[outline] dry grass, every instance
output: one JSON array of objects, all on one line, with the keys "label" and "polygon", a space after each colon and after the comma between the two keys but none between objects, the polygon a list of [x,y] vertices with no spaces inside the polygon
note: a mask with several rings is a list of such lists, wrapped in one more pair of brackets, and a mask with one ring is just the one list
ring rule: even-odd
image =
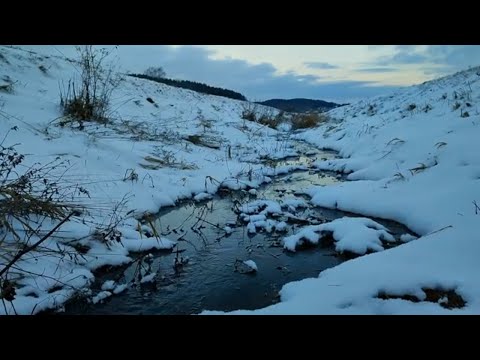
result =
[{"label": "dry grass", "polygon": [[329,118],[325,113],[307,113],[303,114],[298,114],[293,117],[292,122],[292,129],[294,130],[312,128],[316,127],[323,123],[327,122]]},{"label": "dry grass", "polygon": [[11,94],[15,91],[14,90],[13,84],[9,83],[10,84],[1,84],[0,87],[0,92]]},{"label": "dry grass", "polygon": [[60,185],[61,177],[51,180],[52,173],[59,169],[64,168],[65,164],[57,160],[43,166],[34,165],[21,175],[16,172],[23,161],[24,157],[16,152],[14,148],[6,148],[0,145],[0,232],[2,236],[0,243],[10,237],[19,241],[23,239],[18,228],[31,235],[38,233],[38,229],[33,229],[31,223],[32,218],[38,223],[38,219],[47,219],[62,220],[70,213],[81,208],[77,205],[66,201],[67,196],[74,195]]},{"label": "dry grass", "polygon": [[41,72],[45,74],[49,73],[48,72],[48,69],[42,64],[43,65],[39,65],[38,67]]},{"label": "dry grass", "polygon": [[177,161],[173,152],[169,151],[163,151],[160,157],[148,156],[144,157],[145,163],[140,164],[141,167],[148,170],[156,170],[167,167],[176,168],[182,170],[190,170],[199,169],[196,165],[192,163],[188,163],[184,161]]},{"label": "dry grass", "polygon": [[[108,120],[106,116],[106,109],[108,105],[104,99],[85,99],[84,95],[75,93],[74,86],[69,84],[67,93],[64,98],[61,99],[61,104],[63,108],[64,115],[67,116],[60,123],[61,127],[77,120],[80,124],[84,121],[93,121],[104,124],[108,123]],[[73,89],[73,94],[70,94],[70,89]]]},{"label": "dry grass", "polygon": [[[462,308],[466,305],[466,301],[458,294],[453,290],[434,289],[428,288],[422,288],[426,296],[425,301],[435,303],[437,303],[441,306],[447,309]],[[415,296],[407,294],[403,295],[391,295],[384,292],[380,292],[376,297],[384,300],[393,299],[400,299],[417,303],[422,301]]]},{"label": "dry grass", "polygon": [[244,109],[242,113],[242,119],[249,121],[254,122],[256,121],[257,117],[256,113],[254,109]]},{"label": "dry grass", "polygon": [[242,114],[242,119],[253,122],[256,122],[262,125],[275,129],[282,123],[287,121],[287,117],[285,116],[285,112],[282,111],[276,114],[274,113],[278,112],[271,108],[262,107],[255,103],[248,102],[244,104]]},{"label": "dry grass", "polygon": [[7,59],[5,55],[1,52],[0,53],[0,61],[1,61],[7,64],[11,64],[10,63]]},{"label": "dry grass", "polygon": [[[24,156],[16,151],[15,146],[3,146],[4,139],[0,145],[0,299],[5,307],[5,301],[14,301],[16,294],[16,279],[20,278],[29,272],[23,269],[19,261],[29,252],[30,259],[43,256],[47,253],[60,259],[67,255],[64,249],[53,250],[42,246],[43,242],[56,235],[58,229],[73,217],[77,217],[81,215],[82,206],[73,199],[77,192],[87,191],[82,188],[62,185],[62,178],[66,171],[66,164],[57,159],[45,165],[34,164],[22,171]],[[52,219],[58,223],[52,229],[46,230],[44,224],[48,222],[49,229]]]},{"label": "dry grass", "polygon": [[220,149],[220,145],[217,140],[212,138],[208,136],[204,136],[196,134],[197,135],[189,135],[183,138],[185,140],[195,145],[215,149]]},{"label": "dry grass", "polygon": [[63,114],[68,121],[63,120],[60,125],[72,124],[75,120],[80,124],[79,128],[83,130],[83,122],[87,121],[96,122],[104,124],[108,122],[108,116],[109,112],[111,95],[114,89],[118,84],[119,78],[114,77],[113,67],[105,68],[104,62],[108,54],[104,49],[100,50],[96,50],[90,45],[82,47],[77,47],[79,58],[78,62],[80,73],[80,78],[77,82],[72,79],[68,82],[68,87],[60,90],[60,104],[63,110]]},{"label": "dry grass", "polygon": [[277,129],[277,128],[283,120],[282,116],[279,115],[275,116],[265,114],[261,116],[260,116],[258,120],[258,123],[269,127],[273,129]]}]

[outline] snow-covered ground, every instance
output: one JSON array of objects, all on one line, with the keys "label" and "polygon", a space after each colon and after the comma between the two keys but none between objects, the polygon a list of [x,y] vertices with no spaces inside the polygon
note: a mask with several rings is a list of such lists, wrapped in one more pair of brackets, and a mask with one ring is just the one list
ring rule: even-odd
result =
[{"label": "snow-covered ground", "polygon": [[[31,272],[18,271],[7,276],[16,288],[15,300],[0,307],[0,313],[30,314],[52,307],[59,307],[80,289],[89,287],[94,278],[92,271],[106,265],[118,265],[132,261],[130,252],[147,251],[151,249],[171,249],[175,244],[175,240],[143,236],[153,231],[148,224],[140,224],[137,219],[145,213],[157,213],[160,208],[174,205],[181,199],[193,198],[197,201],[207,200],[221,187],[254,189],[276,174],[259,160],[268,156],[281,158],[292,155],[293,150],[284,140],[276,138],[277,131],[241,118],[246,103],[221,97],[206,95],[141,79],[125,76],[112,93],[110,119],[112,124],[104,125],[87,122],[82,130],[59,126],[61,119],[59,88],[66,87],[72,77],[79,79],[78,64],[53,54],[42,55],[19,48],[0,46],[0,140],[5,147],[16,144],[15,149],[25,156],[21,170],[36,163],[46,164],[52,161],[65,162],[65,166],[47,174],[65,188],[76,190],[75,204],[86,207],[83,215],[61,226],[60,235],[53,237],[41,245],[52,250],[62,249],[68,256],[31,253],[22,259],[18,266]],[[94,237],[95,230],[111,223],[117,224],[116,241],[105,244]],[[101,301],[112,293],[107,289],[93,298],[94,302]],[[52,229],[59,221],[43,223],[43,232]],[[276,114],[274,109],[257,106],[270,112]],[[294,169],[280,169],[287,172]]]},{"label": "snow-covered ground", "polygon": [[[402,90],[390,96],[377,97],[328,112],[333,120],[314,130],[307,130],[296,136],[320,147],[338,150],[343,159],[316,162],[318,168],[348,173],[349,182],[327,187],[314,187],[307,190],[312,202],[319,206],[343,210],[374,217],[396,220],[421,236],[417,239],[405,234],[401,240],[407,243],[395,248],[360,257],[324,271],[318,277],[287,284],[280,290],[281,302],[266,308],[254,311],[237,311],[232,314],[478,314],[480,310],[480,242],[478,238],[480,213],[476,205],[480,200],[480,160],[476,142],[480,137],[480,68],[475,68]],[[349,243],[367,230],[363,227],[356,230],[342,226],[330,226],[339,243],[348,239]],[[292,249],[300,238],[318,241],[320,228],[304,231],[285,240]],[[457,310],[443,307],[451,295],[433,296],[434,290],[444,294],[456,292],[465,302],[465,306]],[[380,246],[373,229],[369,229],[370,246]],[[381,235],[389,236],[380,229]],[[203,312],[210,315],[218,312]]]},{"label": "snow-covered ground", "polygon": [[[60,126],[59,90],[77,71],[73,63],[55,55],[40,55],[19,49],[0,46],[0,140],[5,147],[16,144],[16,151],[26,156],[22,165],[45,164],[58,158],[68,164],[68,173],[65,168],[50,172],[51,180],[60,182],[76,194],[75,203],[86,208],[82,215],[62,225],[59,233],[42,244],[43,250],[24,257],[8,275],[16,290],[14,301],[2,301],[0,313],[29,314],[60,306],[83,288],[86,294],[94,279],[93,271],[105,265],[119,265],[132,261],[131,253],[153,249],[172,249],[176,240],[150,236],[154,229],[137,218],[188,198],[204,202],[221,187],[253,191],[272,176],[295,170],[295,166],[270,169],[259,161],[266,158],[279,159],[296,153],[284,140],[275,138],[277,131],[242,119],[243,102],[203,94],[126,76],[112,94],[111,125],[86,124],[82,131]],[[403,90],[390,96],[375,98],[330,111],[332,120],[316,129],[301,132],[295,136],[319,147],[338,150],[343,159],[319,161],[314,165],[320,169],[348,173],[348,182],[305,190],[315,205],[398,221],[419,235],[418,239],[405,234],[399,247],[383,251],[382,241],[391,241],[389,234],[378,224],[367,219],[342,219],[308,228],[283,239],[285,247],[294,250],[302,240],[317,241],[323,230],[332,233],[338,250],[376,251],[322,272],[318,277],[287,284],[281,291],[281,303],[253,311],[237,311],[233,314],[470,314],[480,312],[480,242],[477,235],[479,215],[475,204],[480,201],[480,159],[477,155],[476,141],[480,136],[478,104],[480,99],[480,68],[473,69]],[[259,229],[283,231],[286,223],[269,220],[266,215],[303,206],[303,202],[277,203],[259,203],[246,204],[241,210],[252,233]],[[455,291],[466,303],[462,309],[445,309],[446,295],[435,302],[427,301],[431,290]],[[105,283],[100,293],[91,294],[92,302],[99,302],[126,289],[125,284]],[[112,223],[117,225],[113,241],[98,241],[98,228]],[[41,233],[51,230],[59,221],[47,221]],[[406,301],[402,296],[415,297],[419,302]],[[156,275],[150,273],[144,281],[152,281]],[[231,228],[222,223],[227,234]],[[26,231],[19,225],[18,232]]]}]

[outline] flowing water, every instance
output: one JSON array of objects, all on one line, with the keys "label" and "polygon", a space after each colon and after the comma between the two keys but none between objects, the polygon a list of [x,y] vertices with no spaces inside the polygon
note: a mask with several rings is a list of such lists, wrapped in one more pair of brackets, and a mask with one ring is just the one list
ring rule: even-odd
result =
[{"label": "flowing water", "polygon": [[[247,233],[246,227],[234,210],[235,204],[244,203],[258,199],[267,199],[281,202],[286,199],[303,199],[297,191],[313,185],[328,186],[343,180],[337,175],[314,170],[311,166],[313,160],[323,158],[335,158],[335,153],[315,150],[302,143],[297,143],[304,154],[298,158],[281,161],[275,165],[305,165],[309,169],[275,177],[273,182],[258,189],[257,194],[252,195],[245,191],[232,192],[201,203],[185,202],[174,208],[161,210],[154,223],[158,232],[171,239],[179,240],[178,246],[171,252],[158,251],[147,257],[139,255],[138,260],[132,265],[97,275],[99,285],[109,279],[132,284],[127,291],[109,298],[104,303],[95,305],[78,302],[67,305],[66,314],[195,314],[205,310],[216,310],[229,311],[239,309],[256,309],[270,305],[279,301],[279,290],[286,283],[311,277],[317,277],[322,270],[339,265],[344,260],[335,253],[331,245],[323,244],[292,253],[284,250],[281,244],[281,238],[298,231],[299,227],[345,216],[359,216],[335,210],[322,209],[311,206],[297,210],[294,215],[304,221],[289,221],[287,233],[259,232],[253,235]],[[402,226],[393,222],[374,219],[387,227],[396,236],[409,231]],[[142,270],[157,274],[152,282],[142,284],[135,280]],[[246,272],[250,269],[242,263],[246,260],[253,260],[259,268],[257,272]],[[234,230],[228,236],[223,229],[227,224]]]}]

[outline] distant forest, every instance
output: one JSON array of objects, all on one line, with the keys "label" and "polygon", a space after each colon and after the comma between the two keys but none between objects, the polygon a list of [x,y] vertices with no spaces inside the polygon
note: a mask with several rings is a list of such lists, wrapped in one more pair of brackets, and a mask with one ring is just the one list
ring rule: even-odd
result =
[{"label": "distant forest", "polygon": [[284,111],[291,112],[298,112],[319,111],[321,112],[328,111],[335,108],[346,105],[347,104],[339,104],[325,101],[321,100],[317,100],[301,98],[294,99],[273,99],[265,101],[258,103],[260,104],[277,108]]},{"label": "distant forest", "polygon": [[247,100],[245,96],[237,92],[231,90],[215,87],[210,86],[202,83],[192,81],[184,80],[176,80],[172,79],[164,78],[153,77],[148,75],[142,74],[127,74],[130,76],[145,79],[172,86],[187,89],[206,94],[215,95],[243,101]]}]

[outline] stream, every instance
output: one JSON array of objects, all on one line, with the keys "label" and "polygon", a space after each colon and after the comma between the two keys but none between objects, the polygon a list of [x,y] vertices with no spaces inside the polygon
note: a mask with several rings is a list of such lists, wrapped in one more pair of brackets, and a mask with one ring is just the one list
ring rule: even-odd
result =
[{"label": "stream", "polygon": [[[336,219],[345,216],[361,216],[340,211],[314,207],[297,191],[310,186],[328,186],[344,180],[338,175],[313,169],[311,163],[317,159],[331,159],[336,157],[335,153],[316,149],[302,142],[295,142],[295,148],[303,154],[298,157],[277,161],[275,166],[292,165],[304,165],[308,169],[274,177],[272,182],[259,188],[255,195],[245,191],[235,191],[216,196],[210,200],[201,202],[185,201],[175,207],[162,209],[155,220],[155,228],[162,236],[180,241],[173,251],[154,251],[148,256],[138,254],[138,260],[133,264],[115,269],[103,274],[96,274],[96,291],[107,280],[133,284],[125,291],[106,299],[104,303],[93,304],[82,301],[72,302],[65,307],[65,314],[197,314],[204,310],[230,311],[240,309],[258,309],[280,301],[278,292],[285,283],[312,277],[317,277],[321,271],[335,266],[346,260],[335,252],[330,244],[322,244],[291,252],[284,250],[281,242],[282,238],[296,232],[303,226]],[[285,232],[260,232],[249,234],[245,225],[234,210],[235,204],[253,201],[259,199],[265,199],[282,202],[288,199],[304,199],[309,207],[295,209],[294,216],[307,221],[300,222],[286,219],[288,225]],[[373,219],[388,228],[395,237],[410,232],[403,225],[390,221]],[[135,280],[142,270],[155,275],[152,282],[142,283]],[[251,269],[242,263],[246,260],[253,260],[259,269],[255,272],[247,272]],[[227,236],[224,228],[227,224],[233,231]]]}]

